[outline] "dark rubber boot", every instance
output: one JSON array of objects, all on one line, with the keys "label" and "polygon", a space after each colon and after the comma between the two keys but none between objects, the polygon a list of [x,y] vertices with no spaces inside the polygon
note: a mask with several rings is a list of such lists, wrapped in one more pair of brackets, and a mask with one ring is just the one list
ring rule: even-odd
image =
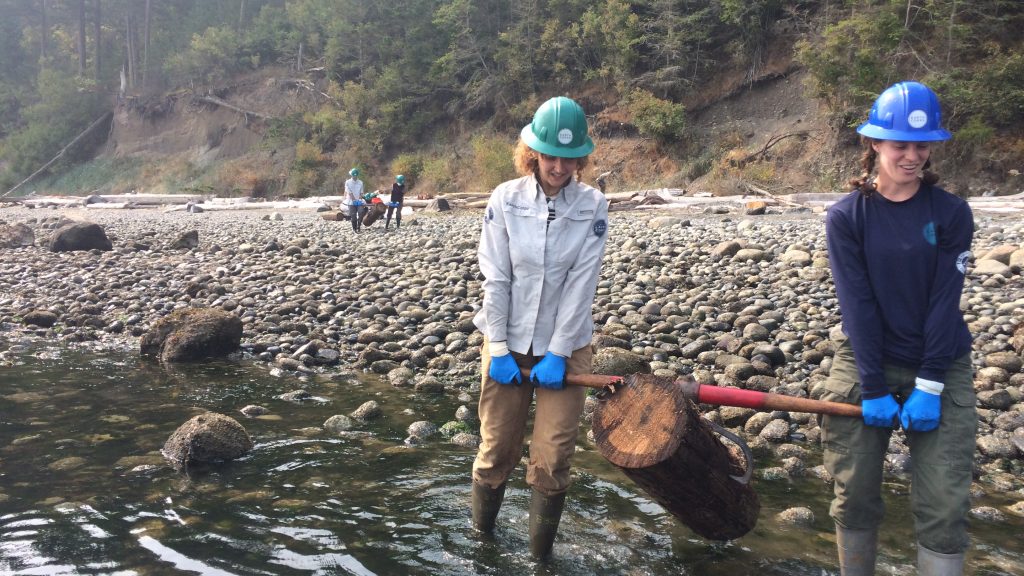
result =
[{"label": "dark rubber boot", "polygon": [[474,481],[472,485],[472,519],[474,528],[481,532],[488,534],[493,531],[497,515],[500,509],[505,492],[506,484],[504,483],[497,488],[490,488]]},{"label": "dark rubber boot", "polygon": [[923,576],[961,576],[963,573],[964,561],[965,557],[964,553],[950,554],[944,554],[932,551],[918,543],[918,573]]},{"label": "dark rubber boot", "polygon": [[530,549],[533,556],[538,559],[545,559],[551,552],[564,506],[566,492],[547,496],[533,488],[529,514],[530,523],[529,525]]},{"label": "dark rubber boot", "polygon": [[837,545],[841,576],[874,576],[877,550],[877,530],[857,529],[849,529],[841,527],[837,523],[836,527]]}]

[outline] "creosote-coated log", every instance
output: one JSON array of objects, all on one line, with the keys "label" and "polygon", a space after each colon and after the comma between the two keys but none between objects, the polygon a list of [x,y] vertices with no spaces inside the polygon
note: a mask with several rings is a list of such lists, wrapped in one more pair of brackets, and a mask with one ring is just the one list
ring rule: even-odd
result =
[{"label": "creosote-coated log", "polygon": [[753,462],[742,462],[722,443],[673,379],[642,374],[625,377],[625,385],[602,401],[593,415],[593,433],[600,453],[619,468],[668,511],[699,535],[715,540],[731,540],[746,534],[755,526],[760,507],[758,496],[750,485],[737,479],[743,476],[745,466],[752,466]]}]

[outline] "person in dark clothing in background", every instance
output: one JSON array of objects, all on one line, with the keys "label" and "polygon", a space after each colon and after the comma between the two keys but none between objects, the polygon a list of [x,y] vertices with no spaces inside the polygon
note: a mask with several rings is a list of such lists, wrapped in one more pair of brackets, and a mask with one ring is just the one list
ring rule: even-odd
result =
[{"label": "person in dark clothing in background", "polygon": [[393,212],[395,214],[396,230],[400,228],[401,218],[401,211],[404,204],[405,182],[405,178],[403,174],[397,175],[393,184],[385,218],[385,229],[386,231],[389,227]]},{"label": "person in dark clothing in background", "polygon": [[900,82],[882,92],[858,132],[864,137],[863,176],[852,181],[853,192],[828,209],[826,224],[828,253],[842,316],[842,330],[822,399],[862,405],[863,418],[823,416],[821,424],[825,466],[836,480],[830,514],[835,521],[841,574],[847,576],[874,574],[879,526],[885,510],[881,495],[883,465],[894,427],[903,426],[912,461],[912,508],[915,520],[919,574],[945,576],[962,574],[968,539],[966,523],[978,418],[971,360],[972,339],[959,306],[973,234],[973,215],[967,202],[935,185],[939,178],[929,170],[932,144],[952,137],[942,126],[939,99],[928,87],[916,82]]}]

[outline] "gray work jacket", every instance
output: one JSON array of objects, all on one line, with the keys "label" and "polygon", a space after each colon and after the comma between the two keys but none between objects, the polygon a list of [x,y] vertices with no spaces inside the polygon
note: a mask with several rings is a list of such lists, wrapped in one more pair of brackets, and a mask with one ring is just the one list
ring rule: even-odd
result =
[{"label": "gray work jacket", "polygon": [[592,307],[608,233],[608,201],[598,190],[572,179],[555,199],[556,218],[548,224],[548,207],[543,193],[534,176],[527,176],[500,184],[493,192],[486,208],[478,253],[480,271],[485,278],[482,285],[484,296],[483,306],[474,319],[475,324],[491,342],[506,341],[511,351],[542,356],[548,351],[567,357],[574,351],[590,343],[593,331]]}]

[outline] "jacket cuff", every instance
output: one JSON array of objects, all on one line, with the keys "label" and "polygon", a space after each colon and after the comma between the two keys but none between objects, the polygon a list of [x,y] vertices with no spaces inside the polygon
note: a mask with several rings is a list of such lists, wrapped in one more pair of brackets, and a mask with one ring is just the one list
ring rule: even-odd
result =
[{"label": "jacket cuff", "polygon": [[567,358],[571,357],[573,351],[571,343],[562,339],[553,339],[549,342],[548,351],[563,357]]},{"label": "jacket cuff", "polygon": [[495,342],[492,341],[488,343],[488,350],[489,356],[494,357],[504,356],[509,354],[509,349],[507,345],[507,341],[503,341]]},{"label": "jacket cuff", "polygon": [[940,395],[944,388],[944,383],[919,377],[915,378],[915,388],[924,392],[936,395]]}]

